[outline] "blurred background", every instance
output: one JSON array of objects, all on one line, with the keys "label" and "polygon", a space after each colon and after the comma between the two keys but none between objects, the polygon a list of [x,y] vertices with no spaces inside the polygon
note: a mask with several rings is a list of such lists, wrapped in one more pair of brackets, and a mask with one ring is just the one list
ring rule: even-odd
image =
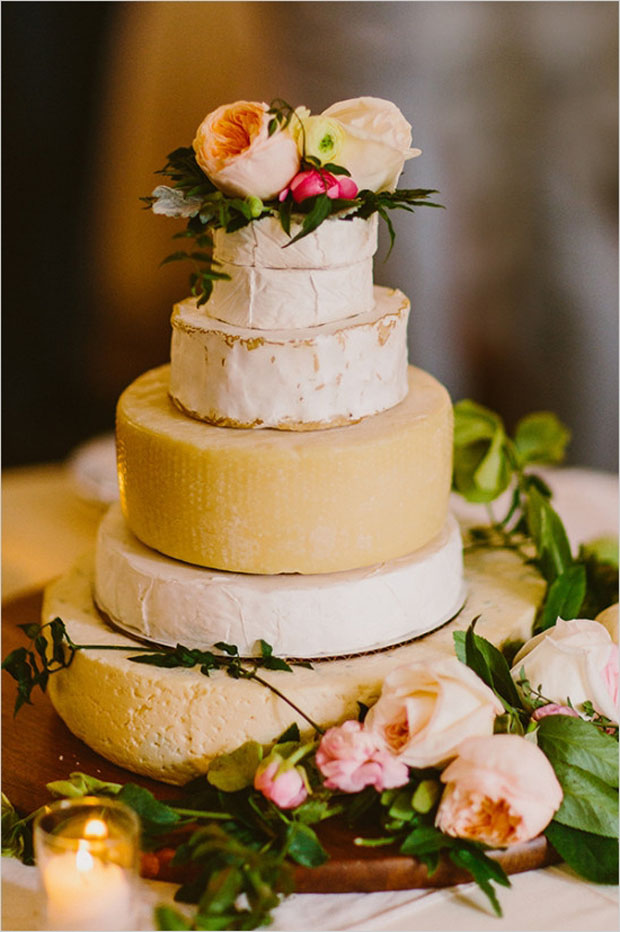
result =
[{"label": "blurred background", "polygon": [[146,212],[138,198],[151,192],[168,151],[189,143],[205,114],[224,102],[281,98],[318,112],[337,100],[364,95],[393,99],[414,127],[414,143],[424,154],[407,165],[400,186],[438,188],[445,210],[422,209],[395,217],[397,242],[388,260],[385,236],[375,262],[375,281],[401,289],[411,297],[410,359],[442,380],[456,400],[467,396],[502,413],[509,427],[530,410],[553,409],[573,431],[569,462],[616,471],[618,444],[618,212],[618,5],[613,2],[71,2],[2,4],[4,156],[3,239],[3,466],[61,460],[80,442],[113,428],[116,397],[138,373],[168,360],[171,304],[187,294],[188,267],[158,264],[174,247],[170,236],[184,225]]}]

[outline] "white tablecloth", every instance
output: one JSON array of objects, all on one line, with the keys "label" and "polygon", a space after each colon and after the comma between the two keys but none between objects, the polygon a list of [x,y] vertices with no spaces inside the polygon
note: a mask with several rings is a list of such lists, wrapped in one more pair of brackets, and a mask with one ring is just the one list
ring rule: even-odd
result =
[{"label": "white tablecloth", "polygon": [[[466,932],[533,930],[553,932],[610,932],[618,928],[618,888],[584,883],[564,866],[557,866],[513,876],[511,889],[498,891],[505,916],[497,920],[475,884],[440,890],[384,892],[368,894],[292,895],[276,911],[272,930],[292,930],[390,932],[413,930],[462,930]],[[65,467],[52,465],[5,472],[3,479],[3,599],[39,586],[64,569],[92,543],[102,508],[77,496],[73,476]],[[554,504],[562,517],[573,545],[599,535],[617,534],[618,508],[617,477],[583,470],[561,470],[547,475],[555,491]],[[2,930],[42,930],[46,928],[37,870],[8,857],[2,860]],[[141,880],[142,918],[139,929],[153,930],[152,907],[159,902],[171,902],[175,886]],[[455,500],[454,507],[460,517],[484,520],[484,512]]]}]

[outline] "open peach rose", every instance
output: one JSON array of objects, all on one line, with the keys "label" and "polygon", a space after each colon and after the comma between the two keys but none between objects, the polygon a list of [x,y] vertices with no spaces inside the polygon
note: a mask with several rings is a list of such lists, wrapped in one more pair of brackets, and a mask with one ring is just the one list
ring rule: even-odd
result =
[{"label": "open peach rose", "polygon": [[441,781],[447,784],[436,815],[436,825],[443,833],[456,837],[482,842],[493,847],[505,847],[534,838],[546,827],[561,804],[564,795],[549,760],[538,747],[523,737],[509,734],[497,734],[492,736],[467,738],[459,747],[458,755],[441,774]]},{"label": "open peach rose", "polygon": [[454,657],[444,657],[433,663],[425,662],[413,663],[396,669],[390,673],[384,682],[380,698],[370,710],[365,720],[364,728],[378,736],[397,757],[411,767],[421,768],[441,765],[456,755],[456,749],[464,738],[471,735],[490,735],[493,731],[495,717],[504,711],[501,702],[474,672]]},{"label": "open peach rose", "polygon": [[295,140],[286,130],[278,129],[270,136],[268,128],[271,117],[268,112],[268,105],[264,103],[238,101],[232,104],[224,105],[207,115],[197,130],[193,145],[197,163],[214,184],[225,193],[243,197],[252,196],[265,200],[275,197],[295,175],[300,165],[300,159]]},{"label": "open peach rose", "polygon": [[348,170],[360,190],[367,189],[377,192],[394,190],[406,160],[421,154],[421,150],[411,148],[411,126],[394,103],[375,97],[360,97],[335,103],[323,112],[322,117],[338,124],[342,130],[342,137],[338,139],[337,152],[337,162]]}]

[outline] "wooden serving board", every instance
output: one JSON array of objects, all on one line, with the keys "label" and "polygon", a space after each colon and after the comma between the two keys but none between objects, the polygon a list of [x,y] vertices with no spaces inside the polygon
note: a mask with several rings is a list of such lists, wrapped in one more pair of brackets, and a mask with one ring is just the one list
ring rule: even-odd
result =
[{"label": "wooden serving board", "polygon": [[[65,778],[73,771],[85,772],[105,781],[122,783],[133,782],[149,789],[161,800],[172,801],[180,794],[177,788],[132,773],[105,760],[72,734],[56,714],[47,696],[37,690],[33,695],[33,705],[23,705],[16,717],[12,716],[17,688],[14,680],[3,671],[2,682],[2,789],[13,805],[22,812],[30,812],[52,800],[45,784]],[[335,819],[321,825],[319,834],[331,860],[314,869],[295,867],[296,892],[364,892],[448,886],[472,880],[470,876],[446,860],[430,878],[425,867],[413,858],[400,855],[394,847],[364,848],[353,844],[354,834]],[[40,621],[42,592],[38,591],[7,602],[3,607],[2,630],[2,659],[14,648],[28,644],[25,636],[17,625]],[[538,868],[559,860],[543,836],[528,843],[491,853],[509,874]],[[179,882],[183,878],[168,865],[174,849],[166,848],[156,858],[149,854],[143,858],[143,874],[148,877]]]}]

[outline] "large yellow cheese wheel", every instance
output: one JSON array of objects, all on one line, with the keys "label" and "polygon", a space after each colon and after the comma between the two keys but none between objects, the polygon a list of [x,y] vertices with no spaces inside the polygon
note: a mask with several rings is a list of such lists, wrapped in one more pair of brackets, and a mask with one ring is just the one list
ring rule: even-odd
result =
[{"label": "large yellow cheese wheel", "polygon": [[129,527],[143,543],[173,558],[212,568],[259,574],[294,572],[313,574],[360,568],[411,553],[438,535],[446,519],[451,478],[452,408],[448,393],[433,377],[419,369],[409,367],[409,393],[405,400],[391,409],[346,427],[299,434],[274,430],[253,431],[211,426],[181,414],[168,398],[169,366],[164,366],[141,375],[120,397],[117,414],[117,437],[121,502]]}]

